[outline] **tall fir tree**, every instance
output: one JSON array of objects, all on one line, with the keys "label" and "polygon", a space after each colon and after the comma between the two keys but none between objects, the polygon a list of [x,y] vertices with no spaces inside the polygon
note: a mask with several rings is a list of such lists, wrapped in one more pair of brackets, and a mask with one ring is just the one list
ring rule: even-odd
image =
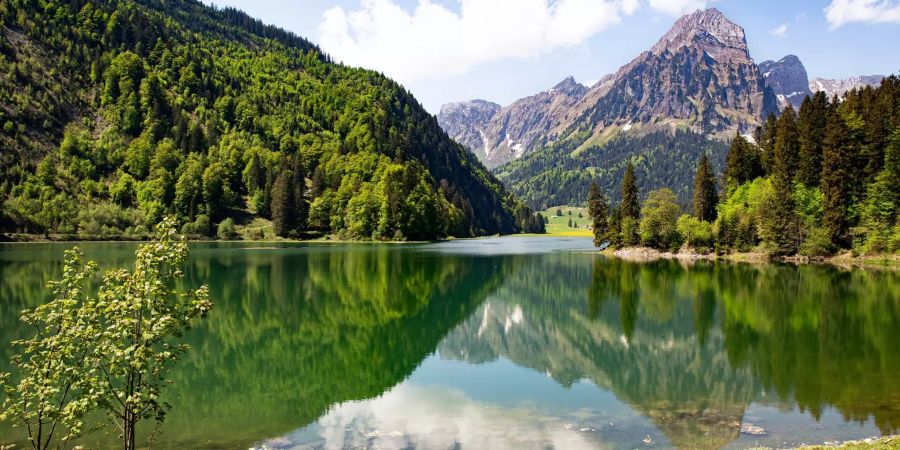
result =
[{"label": "tall fir tree", "polygon": [[797,180],[810,187],[815,187],[819,186],[822,167],[823,147],[825,136],[829,105],[826,93],[819,91],[812,97],[806,97],[800,108],[798,121],[799,139],[799,156]]},{"label": "tall fir tree", "polygon": [[888,174],[893,190],[895,197],[895,205],[900,209],[900,126],[898,126],[891,135],[885,152],[884,165],[884,169]]},{"label": "tall fir tree", "polygon": [[761,151],[761,161],[765,174],[771,174],[773,171],[775,157],[774,156],[775,144],[777,136],[777,118],[774,113],[770,113],[767,117],[762,127],[758,129],[755,138]]},{"label": "tall fir tree", "polygon": [[772,165],[771,180],[774,194],[768,212],[770,219],[768,223],[769,232],[775,246],[773,250],[776,255],[789,255],[797,253],[800,244],[799,221],[795,211],[795,204],[793,194],[793,179],[796,171],[799,147],[799,142],[797,138],[796,117],[792,107],[788,106],[778,119]]},{"label": "tall fir tree", "polygon": [[629,217],[635,219],[639,219],[640,214],[639,193],[633,164],[629,161],[624,174],[621,187],[621,196],[620,217],[625,218]]},{"label": "tall fir tree", "polygon": [[271,203],[271,212],[274,231],[277,236],[287,237],[294,227],[293,220],[294,216],[293,205],[293,197],[292,174],[290,170],[286,169],[282,169],[275,181],[272,194]]},{"label": "tall fir tree", "polygon": [[599,247],[606,239],[608,234],[609,220],[609,206],[606,198],[597,184],[592,182],[589,188],[588,199],[588,212],[592,227],[594,237],[593,241],[595,246]]},{"label": "tall fir tree", "polygon": [[306,198],[306,192],[305,171],[299,151],[293,156],[292,172],[293,216],[293,226],[300,229],[305,229],[307,221],[309,209],[309,204]]},{"label": "tall fir tree", "polygon": [[716,215],[716,209],[718,202],[718,196],[715,177],[713,168],[706,154],[703,154],[700,159],[696,173],[694,182],[693,201],[693,210],[694,216],[701,220],[709,222],[715,221]]},{"label": "tall fir tree", "polygon": [[774,150],[774,158],[772,170],[772,174],[786,175],[789,181],[793,182],[797,171],[799,159],[799,150],[800,144],[797,125],[797,116],[792,106],[788,105],[777,120]]},{"label": "tall fir tree", "polygon": [[761,159],[760,150],[751,144],[743,137],[738,132],[733,139],[726,158],[726,165],[723,177],[726,187],[729,192],[741,185],[758,177],[763,176],[763,171]]},{"label": "tall fir tree", "polygon": [[835,109],[828,115],[828,130],[824,144],[823,163],[821,182],[821,189],[823,196],[823,223],[828,232],[832,242],[839,247],[846,247],[849,242],[849,224],[847,216],[852,197],[853,159],[849,143],[849,129],[839,110]]}]

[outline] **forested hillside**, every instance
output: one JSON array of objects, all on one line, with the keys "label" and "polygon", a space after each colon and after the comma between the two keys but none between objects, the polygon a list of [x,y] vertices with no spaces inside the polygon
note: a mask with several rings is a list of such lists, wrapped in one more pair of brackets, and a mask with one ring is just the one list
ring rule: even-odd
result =
[{"label": "forested hillside", "polygon": [[674,184],[649,192],[642,206],[638,208],[637,187],[648,183],[635,174],[630,163],[621,183],[621,203],[610,208],[598,186],[592,186],[589,200],[595,243],[610,242],[614,247],[641,245],[667,250],[676,250],[683,244],[707,251],[759,251],[778,256],[825,256],[848,250],[858,254],[888,254],[900,251],[900,79],[892,76],[884,79],[879,87],[851,90],[841,99],[834,97],[830,101],[822,91],[805,98],[797,112],[789,104],[777,118],[773,113],[756,131],[753,142],[736,135],[728,152],[721,184],[717,183],[712,166],[704,155],[698,161],[694,181],[692,209],[687,215],[670,188],[684,187],[684,183]]},{"label": "forested hillside", "polygon": [[690,204],[691,185],[697,160],[705,153],[709,155],[716,170],[722,171],[728,145],[689,131],[678,131],[673,134],[663,131],[636,136],[624,133],[604,144],[577,151],[586,137],[568,139],[541,151],[531,153],[498,169],[498,175],[509,187],[512,192],[531,206],[539,210],[558,205],[581,205],[586,201],[589,183],[596,182],[609,197],[617,200],[619,185],[628,162],[633,162],[643,192],[663,187],[672,187],[683,205]]},{"label": "forested hillside", "polygon": [[0,231],[59,233],[97,237],[141,235],[164,215],[176,214],[189,235],[212,235],[218,223],[246,223],[256,217],[271,219],[276,234],[290,236],[314,230],[356,239],[424,239],[539,230],[543,225],[530,210],[510,196],[475,157],[450,140],[431,117],[405,89],[377,72],[335,65],[312,43],[231,9],[216,10],[193,0],[135,0],[113,1],[0,0],[0,194],[3,198]]}]

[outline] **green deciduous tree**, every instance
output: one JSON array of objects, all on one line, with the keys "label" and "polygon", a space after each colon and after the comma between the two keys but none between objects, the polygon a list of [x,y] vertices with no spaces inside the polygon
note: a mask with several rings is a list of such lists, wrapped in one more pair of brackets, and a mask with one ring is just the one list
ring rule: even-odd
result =
[{"label": "green deciduous tree", "polygon": [[206,286],[196,290],[181,292],[175,288],[175,281],[184,276],[180,268],[188,256],[187,244],[176,240],[173,218],[163,221],[157,228],[156,241],[140,246],[136,252],[134,270],[116,269],[108,271],[95,299],[85,302],[82,312],[96,332],[88,364],[97,372],[98,403],[119,428],[125,450],[134,450],[136,446],[136,431],[138,423],[145,419],[164,420],[168,407],[160,399],[161,391],[167,383],[167,371],[189,347],[177,341],[193,319],[205,316],[212,306]]},{"label": "green deciduous tree", "polygon": [[115,269],[107,271],[95,297],[88,294],[88,284],[95,272],[95,264],[82,262],[82,255],[77,249],[67,252],[63,280],[49,284],[55,295],[54,300],[22,315],[23,321],[34,326],[37,332],[35,337],[19,341],[22,351],[13,361],[18,370],[16,381],[8,374],[0,377],[6,396],[0,417],[26,428],[34,449],[63,448],[84,430],[84,417],[94,409],[101,409],[117,427],[125,450],[135,450],[137,425],[144,419],[164,420],[169,407],[160,400],[162,388],[168,384],[168,370],[189,347],[177,342],[193,319],[205,316],[212,306],[206,286],[188,291],[179,291],[176,282],[182,275],[180,268],[188,256],[187,244],[175,239],[174,218],[168,218],[157,227],[157,240],[140,246],[136,252],[135,270]]},{"label": "green deciduous tree", "polygon": [[13,342],[21,351],[11,361],[16,370],[16,374],[3,374],[0,378],[0,386],[5,395],[0,414],[0,420],[9,421],[15,426],[25,429],[32,449],[39,450],[67,448],[70,441],[84,433],[84,416],[95,407],[98,397],[94,378],[98,376],[97,368],[88,364],[93,352],[92,344],[97,331],[80,311],[88,298],[87,283],[97,270],[93,262],[83,262],[83,253],[76,248],[66,252],[62,281],[50,282],[48,286],[54,293],[53,300],[32,310],[21,312],[21,320],[38,331],[34,336]]},{"label": "green deciduous tree", "polygon": [[680,244],[680,240],[677,230],[677,222],[682,213],[677,203],[677,198],[671,189],[661,189],[650,192],[642,207],[639,232],[642,244],[650,247],[669,250],[677,248]]}]

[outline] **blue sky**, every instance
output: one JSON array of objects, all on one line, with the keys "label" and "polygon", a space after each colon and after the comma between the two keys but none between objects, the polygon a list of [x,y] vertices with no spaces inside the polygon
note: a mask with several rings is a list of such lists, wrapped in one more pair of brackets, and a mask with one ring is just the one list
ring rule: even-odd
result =
[{"label": "blue sky", "polygon": [[583,83],[590,83],[614,71],[651,46],[669,29],[680,14],[702,7],[715,7],[746,30],[751,56],[758,62],[791,54],[799,55],[811,77],[840,78],[856,75],[900,73],[900,0],[753,0],[298,0],[216,0],[206,2],[237,7],[266,22],[283,27],[320,44],[326,52],[345,63],[379,70],[402,83],[434,114],[442,103],[480,98],[503,104],[548,89],[570,74]]}]

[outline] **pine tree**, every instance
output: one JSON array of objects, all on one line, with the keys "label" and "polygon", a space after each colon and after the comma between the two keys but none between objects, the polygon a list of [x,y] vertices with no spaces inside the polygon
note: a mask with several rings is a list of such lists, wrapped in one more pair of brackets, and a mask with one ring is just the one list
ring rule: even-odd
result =
[{"label": "pine tree", "polygon": [[251,194],[255,193],[257,189],[264,188],[264,182],[265,182],[263,170],[258,153],[254,152],[249,163],[248,164],[246,180],[246,188],[248,193]]},{"label": "pine tree", "polygon": [[298,228],[305,228],[307,221],[309,208],[309,204],[306,199],[306,195],[305,171],[302,164],[301,156],[298,152],[293,159],[292,174],[293,214],[293,225]]},{"label": "pine tree", "polygon": [[789,104],[778,119],[776,126],[777,130],[776,133],[774,149],[774,158],[772,172],[774,174],[786,175],[789,183],[792,183],[797,172],[799,157],[799,142],[797,124],[797,115]]},{"label": "pine tree", "polygon": [[763,126],[757,131],[756,139],[761,151],[761,160],[763,168],[766,174],[770,174],[773,172],[774,160],[774,152],[777,133],[777,119],[774,113],[769,113]]},{"label": "pine tree", "polygon": [[700,159],[694,182],[693,203],[693,210],[694,216],[701,220],[711,222],[715,220],[716,216],[716,207],[718,203],[718,197],[714,172],[706,154],[703,154]]},{"label": "pine tree", "polygon": [[273,189],[271,203],[271,210],[273,226],[275,234],[279,236],[286,237],[293,228],[293,201],[292,174],[290,170],[283,169],[276,178]]},{"label": "pine tree", "polygon": [[823,163],[821,179],[821,188],[823,196],[823,223],[828,232],[832,242],[839,247],[846,247],[849,243],[849,226],[847,215],[851,200],[852,189],[851,185],[853,156],[848,144],[849,130],[839,111],[835,110],[828,115],[828,131],[824,144]]},{"label": "pine tree", "polygon": [[621,201],[620,212],[621,218],[628,218],[639,219],[640,211],[638,196],[638,189],[633,164],[629,161],[624,175],[621,188]]},{"label": "pine tree", "polygon": [[795,204],[793,196],[793,177],[796,171],[799,143],[797,139],[796,120],[792,107],[788,106],[778,120],[775,143],[774,160],[772,164],[772,184],[774,195],[767,214],[770,218],[768,226],[771,237],[775,246],[774,253],[778,255],[786,255],[795,254],[799,248],[799,223],[795,210]]},{"label": "pine tree", "polygon": [[800,147],[797,180],[810,187],[815,187],[819,186],[822,164],[823,145],[825,138],[829,104],[827,97],[824,92],[818,92],[811,98],[806,96],[800,108],[798,129],[800,134],[799,139]]},{"label": "pine tree", "polygon": [[737,133],[732,141],[729,151],[726,157],[726,165],[723,177],[727,188],[730,191],[745,183],[763,175],[763,170],[759,150],[753,146],[744,138]]},{"label": "pine tree", "polygon": [[588,195],[588,214],[591,222],[594,238],[594,245],[599,247],[607,237],[609,221],[609,208],[608,203],[604,195],[596,183],[591,183]]}]

